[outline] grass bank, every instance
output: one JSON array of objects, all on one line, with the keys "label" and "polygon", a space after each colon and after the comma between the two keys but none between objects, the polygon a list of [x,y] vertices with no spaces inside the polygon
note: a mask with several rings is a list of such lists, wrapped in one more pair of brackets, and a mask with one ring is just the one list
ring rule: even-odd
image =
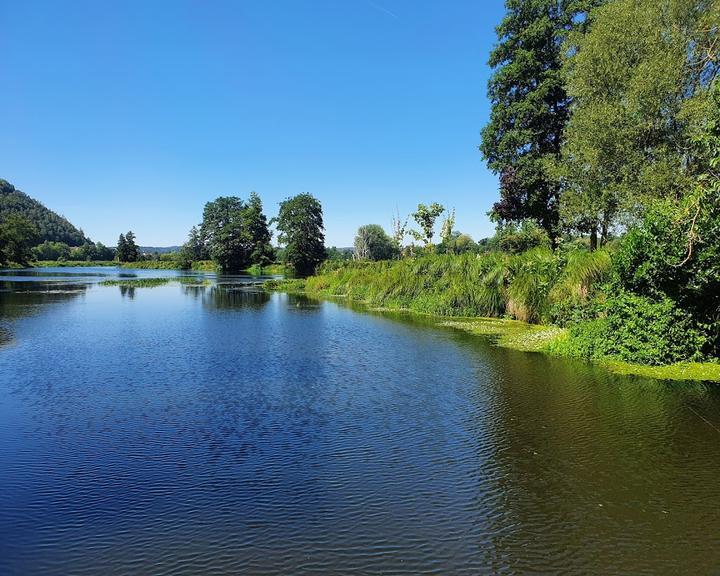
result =
[{"label": "grass bank", "polygon": [[32,263],[32,267],[111,267],[118,266],[118,263],[114,261],[78,261],[66,260],[64,261],[36,261]]},{"label": "grass bank", "polygon": [[[562,356],[570,335],[571,318],[586,311],[593,296],[594,285],[600,283],[610,270],[610,255],[602,252],[558,255],[546,250],[516,255],[501,254],[448,256],[438,255],[384,262],[356,262],[326,265],[317,275],[306,279],[272,280],[265,283],[265,289],[295,293],[302,292],[314,297],[341,298],[378,310],[405,311],[432,317],[436,324],[492,338],[498,346]],[[617,356],[590,359],[614,372],[664,379],[720,381],[720,362],[633,363]]]}]

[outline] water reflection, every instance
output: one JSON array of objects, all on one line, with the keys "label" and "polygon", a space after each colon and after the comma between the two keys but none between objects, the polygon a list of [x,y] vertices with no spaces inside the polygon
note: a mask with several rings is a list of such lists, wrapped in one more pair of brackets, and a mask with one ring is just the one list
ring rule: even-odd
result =
[{"label": "water reflection", "polygon": [[212,286],[205,289],[190,293],[196,297],[200,297],[205,307],[220,310],[262,309],[270,300],[270,294],[256,287],[250,287],[240,284],[221,284]]},{"label": "water reflection", "polygon": [[85,294],[90,284],[80,283],[48,282],[39,281],[31,282],[0,281],[0,319],[15,318],[37,313],[46,305],[57,303],[67,302]]},{"label": "water reflection", "polygon": [[121,285],[119,286],[118,287],[121,295],[124,299],[126,297],[131,300],[134,299],[135,295],[135,287],[129,286],[125,286]]}]

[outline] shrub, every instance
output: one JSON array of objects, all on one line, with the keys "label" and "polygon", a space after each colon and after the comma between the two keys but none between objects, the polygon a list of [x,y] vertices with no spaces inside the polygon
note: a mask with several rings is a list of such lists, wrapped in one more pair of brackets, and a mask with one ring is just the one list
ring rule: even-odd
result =
[{"label": "shrub", "polygon": [[600,308],[599,316],[591,320],[580,322],[571,327],[568,338],[554,345],[552,351],[565,355],[590,359],[612,358],[635,363],[657,365],[700,359],[705,337],[698,328],[690,315],[677,307],[668,297],[655,300],[623,291],[617,296],[609,297]]}]

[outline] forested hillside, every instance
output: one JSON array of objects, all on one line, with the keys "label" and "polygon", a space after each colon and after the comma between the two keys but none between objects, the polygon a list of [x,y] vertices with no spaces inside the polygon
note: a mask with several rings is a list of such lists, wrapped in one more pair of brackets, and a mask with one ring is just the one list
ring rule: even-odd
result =
[{"label": "forested hillside", "polygon": [[68,220],[45,207],[44,205],[17,189],[7,181],[0,179],[0,223],[4,222],[10,215],[17,215],[26,219],[38,229],[38,242],[48,241],[55,242],[62,242],[71,246],[80,246],[89,241],[81,230],[72,225]]}]

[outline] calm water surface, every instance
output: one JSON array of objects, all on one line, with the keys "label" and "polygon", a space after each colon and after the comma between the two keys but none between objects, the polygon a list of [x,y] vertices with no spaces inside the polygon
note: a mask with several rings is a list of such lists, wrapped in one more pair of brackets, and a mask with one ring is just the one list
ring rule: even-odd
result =
[{"label": "calm water surface", "polygon": [[[213,279],[211,286],[169,285],[134,289],[98,286],[103,275],[118,275],[116,269],[48,269],[0,273],[0,574],[274,574],[701,574],[720,573],[720,389],[712,385],[672,383],[613,376],[599,368],[491,347],[488,341],[398,318],[361,313],[330,303],[257,292],[242,277]],[[175,272],[122,270],[126,274],[155,277]]]}]

